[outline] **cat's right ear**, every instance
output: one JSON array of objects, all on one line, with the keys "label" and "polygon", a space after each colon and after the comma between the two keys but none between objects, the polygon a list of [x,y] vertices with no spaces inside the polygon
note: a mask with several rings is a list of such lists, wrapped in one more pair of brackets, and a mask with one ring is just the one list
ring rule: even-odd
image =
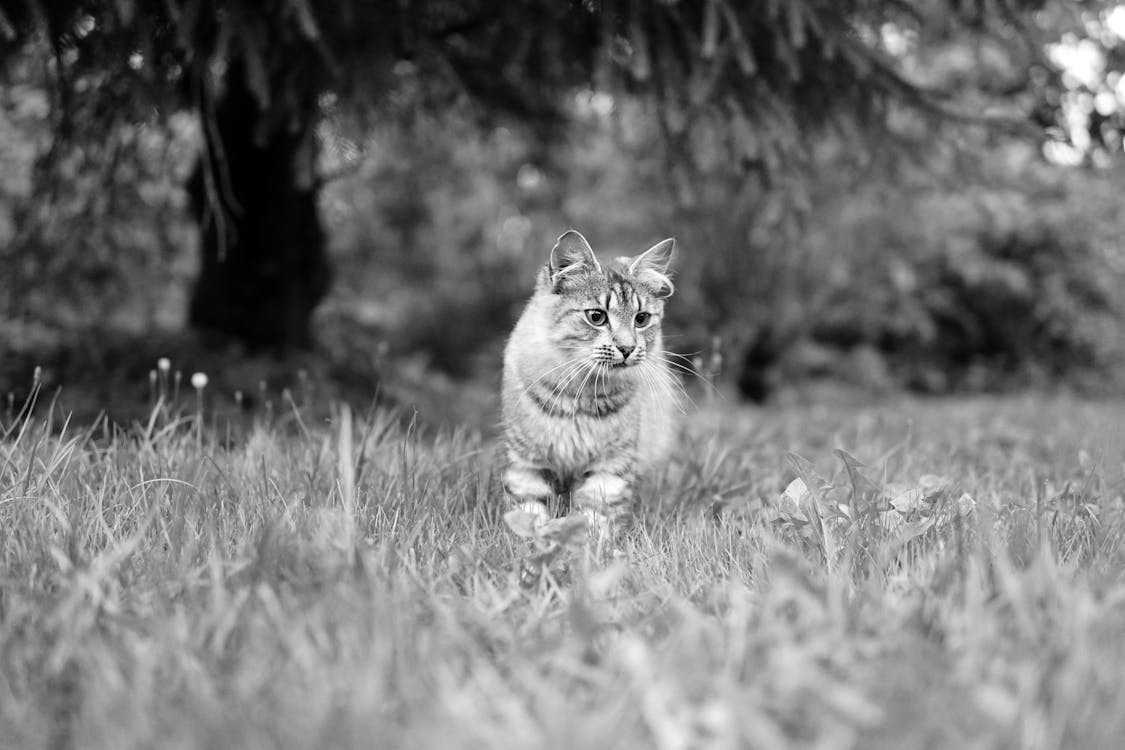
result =
[{"label": "cat's right ear", "polygon": [[674,286],[669,276],[669,269],[673,254],[675,242],[673,238],[667,238],[632,259],[628,268],[630,273],[635,275],[659,299],[670,297],[674,291]]},{"label": "cat's right ear", "polygon": [[585,238],[578,231],[570,230],[559,237],[551,252],[548,267],[549,280],[552,287],[557,289],[568,278],[574,275],[592,271],[601,273],[601,267],[591,247]]}]

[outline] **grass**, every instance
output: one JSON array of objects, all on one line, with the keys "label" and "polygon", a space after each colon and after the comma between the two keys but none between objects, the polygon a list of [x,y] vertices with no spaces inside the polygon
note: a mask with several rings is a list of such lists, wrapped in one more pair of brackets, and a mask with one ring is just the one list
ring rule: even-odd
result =
[{"label": "grass", "polygon": [[6,419],[8,435],[0,444],[0,747],[190,747],[617,748],[1110,748],[1125,735],[1125,599],[1121,406],[1054,399],[911,401],[870,408],[703,409],[688,420],[679,456],[646,489],[636,526],[615,550],[574,538],[567,523],[529,540],[507,529],[491,483],[491,444],[470,432],[422,430],[401,415],[379,410],[353,418],[344,407],[319,420],[297,407],[244,425],[202,421],[192,394],[183,412],[156,407],[150,421],[118,433],[104,426],[47,430],[43,420]]}]

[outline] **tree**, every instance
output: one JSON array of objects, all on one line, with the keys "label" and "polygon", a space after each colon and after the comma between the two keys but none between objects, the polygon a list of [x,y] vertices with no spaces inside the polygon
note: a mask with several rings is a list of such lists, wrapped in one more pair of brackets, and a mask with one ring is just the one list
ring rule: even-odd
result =
[{"label": "tree", "polygon": [[947,109],[941,95],[907,78],[883,36],[887,25],[916,29],[933,19],[1007,31],[1034,2],[973,0],[681,0],[672,3],[643,0],[416,0],[409,2],[274,0],[167,0],[148,4],[128,0],[31,0],[0,10],[0,33],[9,39],[6,56],[32,45],[47,45],[52,58],[56,140],[83,139],[95,144],[118,123],[190,110],[202,121],[202,148],[189,187],[201,237],[202,270],[192,293],[191,324],[235,336],[253,346],[284,349],[309,344],[309,317],[329,287],[330,268],[318,213],[317,132],[326,102],[333,98],[359,111],[376,111],[391,97],[409,96],[416,106],[438,109],[467,101],[485,118],[506,117],[524,124],[546,143],[565,131],[567,93],[579,87],[604,88],[650,101],[670,156],[691,171],[695,135],[708,126],[736,180],[768,179],[799,158],[810,138],[828,128],[888,135],[886,120],[892,107],[935,115]]}]

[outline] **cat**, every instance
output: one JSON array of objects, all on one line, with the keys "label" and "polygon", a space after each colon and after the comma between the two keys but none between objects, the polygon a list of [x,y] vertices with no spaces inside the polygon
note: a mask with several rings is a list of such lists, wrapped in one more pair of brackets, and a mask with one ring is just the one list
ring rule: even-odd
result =
[{"label": "cat", "polygon": [[673,376],[663,346],[661,327],[666,300],[675,292],[669,273],[675,239],[665,239],[637,256],[617,258],[603,266],[584,237],[573,229],[560,236],[538,276],[533,294],[511,333],[504,352],[502,391],[505,463],[500,479],[509,505],[535,515],[537,524],[577,507],[601,529],[625,527],[631,519],[634,483],[669,455],[674,438],[680,386]]}]

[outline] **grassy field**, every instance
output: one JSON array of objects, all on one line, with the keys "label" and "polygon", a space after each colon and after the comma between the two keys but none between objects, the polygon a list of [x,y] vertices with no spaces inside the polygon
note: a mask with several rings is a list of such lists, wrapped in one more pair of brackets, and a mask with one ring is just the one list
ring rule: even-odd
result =
[{"label": "grassy field", "polygon": [[700,408],[687,422],[680,456],[646,489],[637,523],[616,549],[589,539],[569,520],[528,539],[509,530],[490,485],[491,445],[467,431],[420,429],[402,415],[383,411],[355,416],[337,407],[328,421],[297,409],[235,426],[199,416],[193,403],[116,434],[104,426],[58,431],[8,415],[0,452],[0,746],[67,748],[193,747],[376,748],[1118,748],[1125,736],[1125,609],[1122,406],[1029,397],[1011,400],[908,401],[864,408],[741,409],[728,404]]}]

